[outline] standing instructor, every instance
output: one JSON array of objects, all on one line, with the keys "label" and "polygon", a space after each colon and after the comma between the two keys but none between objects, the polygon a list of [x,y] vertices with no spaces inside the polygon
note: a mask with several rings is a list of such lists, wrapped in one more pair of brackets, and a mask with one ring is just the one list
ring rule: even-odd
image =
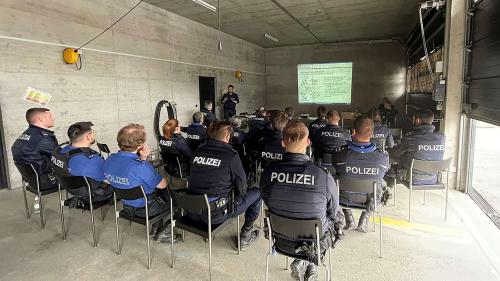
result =
[{"label": "standing instructor", "polygon": [[234,88],[234,86],[229,84],[228,88],[228,92],[224,94],[221,100],[221,102],[223,105],[224,116],[224,120],[228,121],[230,118],[236,115],[236,106],[239,102],[239,98],[237,94],[233,92]]}]

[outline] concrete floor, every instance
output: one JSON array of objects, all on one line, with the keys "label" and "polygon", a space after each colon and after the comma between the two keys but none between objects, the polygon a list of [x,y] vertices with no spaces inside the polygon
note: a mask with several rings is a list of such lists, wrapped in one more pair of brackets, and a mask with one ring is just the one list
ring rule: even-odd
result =
[{"label": "concrete floor", "polygon": [[[207,244],[195,235],[186,234],[186,242],[176,244],[176,269],[170,269],[170,247],[156,242],[152,243],[152,269],[147,271],[144,228],[136,225],[129,227],[127,223],[121,223],[123,249],[121,257],[115,254],[114,219],[110,208],[105,221],[97,221],[99,245],[95,250],[91,245],[90,219],[88,214],[73,210],[66,211],[66,220],[69,226],[68,240],[61,241],[59,214],[56,195],[50,196],[46,204],[47,223],[45,229],[40,230],[37,216],[28,221],[25,218],[21,191],[0,191],[0,226],[0,280],[208,280],[208,253]],[[444,221],[444,199],[441,192],[427,193],[427,204],[423,206],[421,193],[414,196],[413,223],[407,223],[407,193],[405,187],[399,186],[397,205],[383,207],[384,218],[383,259],[378,258],[378,232],[363,234],[348,230],[345,240],[333,251],[333,280],[499,280],[498,269],[488,243],[480,241],[461,216],[464,210],[454,209],[471,201],[463,194],[452,192],[448,221]],[[237,256],[232,242],[236,232],[233,224],[213,242],[213,280],[264,280],[265,254],[267,250],[267,240],[261,239],[256,245]],[[283,270],[286,258],[279,256],[271,259],[271,280],[290,280],[289,271]],[[488,233],[499,239],[495,229]]]}]

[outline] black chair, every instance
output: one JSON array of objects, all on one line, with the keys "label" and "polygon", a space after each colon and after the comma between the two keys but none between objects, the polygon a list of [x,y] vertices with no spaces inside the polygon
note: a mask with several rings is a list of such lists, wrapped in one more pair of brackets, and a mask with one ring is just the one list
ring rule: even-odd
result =
[{"label": "black chair", "polygon": [[393,137],[394,140],[397,144],[401,143],[403,136],[403,132],[402,128],[389,128]]},{"label": "black chair", "polygon": [[171,177],[175,177],[180,178],[186,180],[189,174],[189,165],[186,165],[184,157],[179,153],[173,153],[161,152],[161,155],[165,172],[169,175],[169,184],[172,184],[172,180]]},{"label": "black chair", "polygon": [[328,250],[328,267],[325,263],[324,258],[321,260],[321,254],[320,239],[323,234],[322,224],[320,219],[304,220],[286,218],[273,213],[268,210],[265,218],[268,228],[269,246],[269,250],[266,256],[266,269],[265,280],[269,281],[269,258],[273,253],[273,247],[277,254],[278,253],[287,257],[286,268],[288,267],[288,257],[295,259],[308,260],[307,254],[292,254],[279,248],[272,243],[277,239],[283,239],[283,237],[288,237],[296,241],[302,241],[316,243],[317,257],[316,265],[325,267],[327,274],[327,281],[331,281],[331,246]]},{"label": "black chair", "polygon": [[376,146],[378,150],[385,151],[386,149],[386,144],[385,146],[386,139],[384,138],[371,138],[371,142],[375,143]]},{"label": "black chair", "polygon": [[[383,229],[382,220],[382,216],[378,208],[378,198],[377,194],[378,188],[377,187],[379,183],[377,181],[369,180],[341,179],[337,180],[337,184],[339,191],[345,191],[355,193],[365,193],[369,196],[373,195],[374,209],[374,213],[378,214],[379,220],[379,257],[382,258],[382,227]],[[351,209],[366,210],[368,206],[363,206],[361,207],[348,205],[348,206],[340,204],[343,206]],[[375,230],[375,218],[373,218],[374,232]]]},{"label": "black chair", "polygon": [[[408,221],[411,221],[411,199],[412,191],[424,191],[424,206],[425,204],[425,190],[445,190],[445,220],[447,220],[448,193],[449,168],[451,163],[452,157],[444,160],[438,161],[432,161],[412,159],[409,173],[409,177],[407,181],[405,180],[401,181],[402,184],[409,189],[409,198]],[[434,173],[438,175],[438,182],[434,184],[430,185],[413,185],[413,174],[415,170],[426,173]],[[447,174],[446,183],[443,182],[443,178],[442,175],[445,170]]]},{"label": "black chair", "polygon": [[[125,220],[131,222],[146,226],[146,233],[147,249],[148,261],[147,266],[149,270],[151,267],[150,242],[149,231],[150,233],[150,225],[162,221],[170,214],[167,212],[161,213],[153,217],[149,217],[147,196],[142,186],[138,186],[130,189],[121,189],[113,187],[113,196],[115,215],[116,234],[116,238],[117,254],[121,256],[120,239],[119,234],[118,219],[120,218]],[[141,218],[130,214],[123,210],[117,212],[117,199],[124,200],[132,200],[141,199],[141,198],[145,200],[145,206],[144,206],[146,214],[145,218]]]},{"label": "black chair", "polygon": [[96,249],[98,242],[95,229],[94,214],[94,210],[101,208],[102,214],[101,212],[102,220],[104,220],[104,208],[111,200],[104,200],[96,202],[93,201],[91,186],[87,178],[79,176],[73,176],[69,177],[60,175],[56,173],[55,175],[58,182],[58,186],[60,206],[61,217],[62,235],[63,240],[66,240],[67,234],[65,227],[64,208],[65,206],[69,207],[70,203],[73,198],[63,199],[61,190],[64,189],[67,191],[78,188],[86,187],[88,192],[89,196],[88,202],[83,202],[83,204],[76,207],[78,209],[85,211],[90,211],[91,219],[91,227],[92,229],[93,245]]},{"label": "black chair", "polygon": [[[214,203],[210,203],[206,194],[202,195],[193,195],[188,193],[187,189],[177,190],[173,190],[167,186],[170,196],[171,233],[173,233],[175,227],[202,237],[208,240],[209,248],[209,272],[210,280],[212,280],[212,241],[215,237],[220,232],[236,218],[237,224],[237,228],[238,256],[240,253],[240,237],[239,233],[240,229],[240,223],[239,216],[229,219],[222,223],[217,225],[211,225],[211,210],[215,208]],[[187,212],[199,213],[206,211],[208,224],[200,222],[194,221],[188,217]],[[174,268],[174,244],[172,240],[171,246],[172,268]],[[180,214],[174,218],[174,205],[181,210]],[[234,194],[228,204],[232,204],[229,208],[233,210]]]},{"label": "black chair", "polygon": [[27,191],[38,196],[39,200],[40,210],[40,227],[43,229],[45,225],[44,221],[43,210],[43,202],[42,197],[59,191],[57,187],[45,190],[40,190],[40,178],[33,164],[22,164],[16,163],[15,165],[22,177],[22,183],[23,193],[25,205],[26,216],[28,220],[32,217],[28,206],[27,197]]}]

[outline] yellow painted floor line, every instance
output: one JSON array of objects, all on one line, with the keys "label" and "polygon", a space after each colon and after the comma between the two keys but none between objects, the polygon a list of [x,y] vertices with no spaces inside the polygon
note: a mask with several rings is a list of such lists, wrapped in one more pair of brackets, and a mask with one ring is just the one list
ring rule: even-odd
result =
[{"label": "yellow painted floor line", "polygon": [[[454,228],[445,227],[426,224],[421,223],[409,222],[405,219],[399,219],[387,217],[382,217],[382,221],[384,226],[393,226],[398,228],[409,229],[434,234],[438,234],[452,236],[458,236],[462,234],[462,231]],[[375,221],[378,225],[380,219],[376,215]],[[373,222],[372,217],[369,222]]]}]

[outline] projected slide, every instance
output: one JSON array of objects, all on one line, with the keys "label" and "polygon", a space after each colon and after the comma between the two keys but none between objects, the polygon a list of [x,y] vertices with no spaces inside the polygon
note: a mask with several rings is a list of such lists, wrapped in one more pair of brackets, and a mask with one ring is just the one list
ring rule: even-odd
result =
[{"label": "projected slide", "polygon": [[330,104],[334,103],[347,104],[351,103],[352,71],[353,65],[351,61],[346,63],[331,63],[309,64],[299,64],[297,69],[298,71],[298,97],[299,103]]}]

